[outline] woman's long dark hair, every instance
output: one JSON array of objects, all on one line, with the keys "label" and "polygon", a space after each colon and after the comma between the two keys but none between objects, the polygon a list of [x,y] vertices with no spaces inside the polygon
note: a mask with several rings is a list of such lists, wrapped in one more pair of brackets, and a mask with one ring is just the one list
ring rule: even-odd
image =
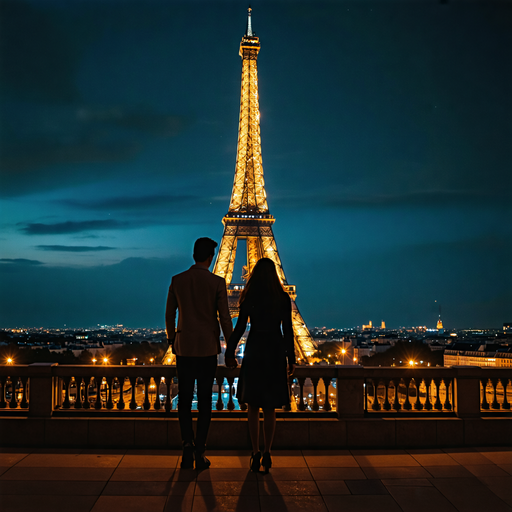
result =
[{"label": "woman's long dark hair", "polygon": [[268,258],[261,258],[256,264],[246,285],[241,294],[239,302],[240,306],[245,300],[252,304],[267,304],[271,306],[276,306],[281,303],[283,297],[287,295],[279,279],[274,262]]}]

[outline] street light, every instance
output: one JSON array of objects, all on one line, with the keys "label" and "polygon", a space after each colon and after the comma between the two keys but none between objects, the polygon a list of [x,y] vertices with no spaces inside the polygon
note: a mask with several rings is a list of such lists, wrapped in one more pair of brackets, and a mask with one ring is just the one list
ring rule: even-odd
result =
[{"label": "street light", "polygon": [[343,365],[345,365],[345,356],[346,350],[344,347],[341,352],[342,352],[343,356]]},{"label": "street light", "polygon": [[107,357],[105,357],[104,356],[103,361],[104,364],[108,364],[109,361]]},{"label": "street light", "polygon": [[10,365],[14,364],[14,362],[12,358],[10,357],[8,357],[7,360],[7,364]]},{"label": "street light", "polygon": [[98,359],[94,358],[92,360],[93,364],[96,364],[97,360]]},{"label": "street light", "polygon": [[414,366],[414,361],[412,360],[410,360],[409,363],[410,366]]}]

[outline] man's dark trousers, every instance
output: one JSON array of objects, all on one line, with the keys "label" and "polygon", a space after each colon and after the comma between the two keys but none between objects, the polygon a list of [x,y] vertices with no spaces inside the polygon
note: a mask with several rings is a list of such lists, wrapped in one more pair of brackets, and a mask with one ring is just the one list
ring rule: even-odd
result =
[{"label": "man's dark trousers", "polygon": [[217,366],[217,355],[203,357],[198,357],[176,356],[178,380],[178,414],[182,439],[185,444],[194,440],[194,434],[192,426],[192,415],[191,410],[195,380],[197,380],[198,416],[196,438],[195,443],[198,453],[204,453],[211,417],[212,395],[212,389]]}]

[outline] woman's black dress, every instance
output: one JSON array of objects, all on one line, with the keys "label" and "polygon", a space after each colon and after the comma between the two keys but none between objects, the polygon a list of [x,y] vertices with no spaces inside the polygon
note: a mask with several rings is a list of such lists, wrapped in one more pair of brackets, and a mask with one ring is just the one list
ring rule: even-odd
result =
[{"label": "woman's black dress", "polygon": [[287,363],[295,365],[294,341],[291,314],[291,302],[289,296],[283,291],[282,300],[276,305],[257,303],[251,304],[246,300],[241,304],[238,320],[226,350],[226,357],[234,357],[237,344],[245,331],[247,323],[250,320],[250,329],[240,373],[236,395],[239,402],[266,409],[280,408],[290,404],[290,399],[287,378]]}]

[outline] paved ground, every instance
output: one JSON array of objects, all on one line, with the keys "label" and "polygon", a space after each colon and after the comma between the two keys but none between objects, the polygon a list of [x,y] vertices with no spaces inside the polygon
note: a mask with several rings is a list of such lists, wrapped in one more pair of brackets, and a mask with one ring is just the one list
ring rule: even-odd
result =
[{"label": "paved ground", "polygon": [[229,511],[386,512],[491,512],[512,511],[512,448],[478,448],[474,449],[412,450],[361,450],[277,451],[273,453],[274,465],[269,475],[248,472],[249,453],[239,451],[209,451],[212,468],[200,472],[179,469],[180,453],[175,451],[137,450],[82,450],[0,449],[0,508],[1,512],[22,511],[122,512]]}]

